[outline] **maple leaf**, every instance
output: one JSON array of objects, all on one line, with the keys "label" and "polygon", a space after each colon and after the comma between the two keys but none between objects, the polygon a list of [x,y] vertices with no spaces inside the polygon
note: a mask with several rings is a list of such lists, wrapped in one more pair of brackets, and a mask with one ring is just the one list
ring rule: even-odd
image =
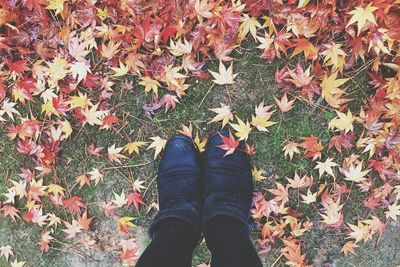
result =
[{"label": "maple leaf", "polygon": [[333,66],[333,70],[338,70],[342,71],[344,66],[346,53],[341,49],[342,44],[337,44],[333,42],[331,43],[333,44],[328,44],[324,45],[327,49],[320,54],[325,55],[324,60],[324,64],[327,66]]},{"label": "maple leaf", "polygon": [[289,195],[287,189],[287,187],[285,187],[280,183],[275,181],[275,186],[276,184],[277,189],[268,189],[268,191],[275,195],[275,200],[279,202],[285,203],[289,201]]},{"label": "maple leaf", "polygon": [[134,192],[130,192],[127,197],[127,207],[128,207],[133,204],[137,212],[141,211],[140,210],[140,204],[145,205],[145,203],[142,197],[142,194],[140,193]]},{"label": "maple leaf", "polygon": [[235,136],[239,138],[239,140],[247,140],[248,136],[252,129],[252,128],[247,120],[245,124],[240,118],[236,116],[236,117],[238,124],[229,123],[231,126],[236,132],[235,131]]},{"label": "maple leaf", "polygon": [[352,15],[352,17],[346,26],[347,27],[352,24],[356,22],[357,22],[358,34],[359,35],[366,22],[368,21],[375,25],[377,25],[375,18],[373,14],[374,11],[378,10],[378,8],[374,6],[373,7],[371,2],[365,8],[361,7],[357,7],[353,10],[348,13]]},{"label": "maple leaf", "polygon": [[124,191],[123,189],[120,195],[119,195],[113,191],[114,197],[115,198],[111,201],[118,207],[121,207],[127,204],[128,202],[128,200],[125,195]]},{"label": "maple leaf", "polygon": [[205,139],[202,141],[200,141],[200,138],[197,132],[196,135],[194,139],[193,140],[200,153],[201,153],[205,151],[205,147],[207,142],[207,139]]},{"label": "maple leaf", "polygon": [[68,209],[71,213],[77,212],[80,213],[80,208],[85,206],[82,201],[82,198],[78,196],[74,196],[69,199],[64,199],[63,202],[63,206]]},{"label": "maple leaf", "polygon": [[192,138],[193,134],[192,132],[193,132],[192,124],[190,123],[189,122],[189,126],[184,126],[186,125],[182,124],[181,125],[182,130],[178,130],[177,132],[182,135],[186,136],[190,138]]},{"label": "maple leaf", "polygon": [[398,221],[397,218],[397,216],[400,216],[400,205],[396,202],[388,206],[388,211],[385,212],[386,218],[390,218],[394,220],[394,221]]},{"label": "maple leaf", "polygon": [[349,252],[355,255],[356,255],[355,251],[353,250],[358,247],[359,247],[355,242],[350,241],[346,242],[343,246],[341,250],[341,252],[343,252],[346,257]]},{"label": "maple leaf", "polygon": [[86,62],[82,62],[84,61],[80,62],[76,62],[70,65],[70,68],[71,74],[74,79],[77,79],[77,83],[79,83],[86,78],[88,73],[91,73],[90,65]]},{"label": "maple leaf", "polygon": [[309,158],[313,158],[313,160],[316,160],[317,158],[321,158],[321,152],[323,148],[322,144],[319,142],[318,141],[317,137],[316,137],[312,135],[311,136],[301,138],[304,140],[299,146],[304,148],[306,150],[304,154],[305,154],[305,157]]},{"label": "maple leaf", "polygon": [[272,106],[273,105],[266,106],[265,107],[263,102],[261,102],[257,107],[256,105],[255,112],[256,116],[252,116],[252,120],[251,124],[257,128],[260,131],[268,132],[267,126],[268,127],[269,127],[277,123],[269,120],[271,116],[275,111],[275,110],[268,112]]},{"label": "maple leaf", "polygon": [[306,6],[307,6],[307,4],[311,1],[309,0],[299,0],[298,6],[296,7],[301,8],[302,8]]},{"label": "maple leaf", "polygon": [[115,144],[112,145],[112,146],[108,148],[108,159],[112,162],[116,162],[120,164],[122,164],[121,159],[127,159],[127,157],[119,153],[125,148],[123,147],[115,147]]},{"label": "maple leaf", "polygon": [[18,261],[18,260],[16,257],[15,259],[12,263],[11,261],[11,267],[23,267],[25,265],[26,261]]},{"label": "maple leaf", "polygon": [[0,246],[0,257],[3,256],[6,260],[8,263],[8,259],[10,255],[13,256],[14,256],[14,254],[11,246],[9,245],[5,245],[7,246]]},{"label": "maple leaf", "polygon": [[173,67],[173,65],[168,65],[165,69],[165,80],[169,87],[170,87],[173,85],[180,87],[180,85],[177,80],[178,79],[185,79],[187,76],[180,73],[178,72],[183,68],[179,67]]},{"label": "maple leaf", "polygon": [[259,170],[254,166],[252,170],[252,176],[254,180],[259,182],[266,179],[268,178],[264,176],[265,170],[261,169]]},{"label": "maple leaf", "polygon": [[103,180],[104,176],[104,174],[100,173],[100,172],[97,168],[93,168],[90,172],[86,173],[90,176],[90,180],[94,180],[95,182],[95,186],[101,181]]},{"label": "maple leaf", "polygon": [[300,177],[297,173],[296,171],[293,179],[287,178],[286,178],[288,182],[289,182],[288,187],[290,187],[294,189],[297,189],[302,188],[309,185],[306,180],[307,177],[305,176],[304,175],[301,179]]},{"label": "maple leaf", "polygon": [[220,136],[223,143],[223,144],[218,146],[218,148],[220,148],[226,151],[226,152],[224,155],[224,157],[233,153],[239,145],[241,143],[237,140],[235,140],[234,136],[229,131],[229,136],[227,137],[218,133]]},{"label": "maple leaf", "polygon": [[212,75],[214,78],[213,82],[220,85],[231,84],[235,83],[234,78],[239,74],[233,74],[233,66],[232,62],[231,65],[226,69],[221,60],[219,63],[219,73],[209,70],[209,71]]},{"label": "maple leaf", "polygon": [[125,216],[127,217],[122,217],[117,220],[118,227],[121,232],[128,233],[130,227],[131,228],[136,226],[131,222],[135,219],[133,217],[129,217]]},{"label": "maple leaf", "polygon": [[179,103],[177,96],[170,94],[165,94],[161,100],[160,102],[164,105],[165,105],[165,111],[167,112],[171,107],[175,109],[176,105],[176,103]]},{"label": "maple leaf", "polygon": [[300,38],[292,40],[297,44],[293,45],[295,48],[291,56],[291,58],[303,52],[306,60],[316,60],[318,57],[318,50],[308,39],[304,38]]},{"label": "maple leaf", "polygon": [[164,148],[167,142],[167,140],[162,138],[158,136],[155,137],[150,137],[150,138],[153,142],[151,143],[147,149],[148,150],[153,148],[155,150],[154,157],[155,160],[158,155]]},{"label": "maple leaf", "polygon": [[257,28],[261,28],[262,27],[260,23],[258,22],[257,18],[248,16],[249,15],[245,14],[244,15],[242,19],[242,24],[240,25],[238,37],[240,42],[249,34],[247,33],[251,33],[251,34],[256,41],[257,39]]},{"label": "maple leaf", "polygon": [[79,183],[80,187],[80,190],[85,184],[89,186],[90,186],[90,181],[89,177],[85,174],[83,174],[76,177],[76,182]]},{"label": "maple leaf", "polygon": [[114,205],[113,206],[112,202],[102,202],[101,208],[102,208],[106,217],[110,218],[114,216],[115,214],[115,209],[118,207]]},{"label": "maple leaf", "polygon": [[328,77],[326,75],[323,79],[323,80],[320,85],[322,89],[321,96],[326,99],[331,99],[337,94],[343,94],[344,92],[343,90],[339,88],[342,85],[348,81],[350,79],[337,79],[337,76],[338,72],[334,72],[333,74]]},{"label": "maple leaf", "polygon": [[282,113],[288,112],[289,111],[293,108],[293,104],[295,101],[295,99],[288,101],[287,94],[285,93],[281,100],[278,100],[274,95],[275,102],[279,108]]},{"label": "maple leaf", "polygon": [[359,221],[357,225],[349,224],[348,225],[351,229],[352,231],[347,235],[349,235],[348,238],[350,238],[355,239],[353,243],[357,243],[362,240],[366,241],[369,237],[368,229],[367,229],[363,223]]},{"label": "maple leaf", "polygon": [[301,194],[302,200],[302,202],[306,204],[310,204],[316,201],[317,193],[319,192],[312,193],[310,189],[308,189],[307,194],[308,195],[305,195]]},{"label": "maple leaf", "polygon": [[82,230],[87,231],[88,231],[91,223],[94,217],[88,218],[87,215],[87,211],[86,209],[82,216],[78,212],[78,216],[77,220],[80,225]]},{"label": "maple leaf", "polygon": [[318,169],[319,171],[319,177],[321,177],[325,172],[332,176],[333,177],[335,177],[332,167],[334,167],[338,166],[333,160],[332,158],[327,158],[325,162],[317,162],[317,166],[313,169]]},{"label": "maple leaf", "polygon": [[47,0],[48,4],[46,8],[46,9],[55,10],[55,13],[56,15],[63,12],[64,6],[64,2],[67,0]]},{"label": "maple leaf", "polygon": [[3,212],[4,216],[9,216],[15,223],[15,217],[20,218],[18,215],[19,211],[12,205],[4,205],[0,210],[1,211]]},{"label": "maple leaf", "polygon": [[134,180],[132,187],[135,192],[137,192],[141,193],[142,188],[143,189],[146,189],[145,185],[144,187],[143,184],[145,181],[141,181],[140,179],[135,179],[137,180]]},{"label": "maple leaf", "polygon": [[63,79],[69,72],[68,69],[68,63],[65,59],[60,57],[56,57],[53,61],[54,62],[47,63],[48,67],[49,67],[48,71],[50,75],[50,79],[51,79],[56,82]]},{"label": "maple leaf", "polygon": [[124,150],[128,152],[129,155],[131,155],[134,151],[138,156],[140,153],[139,149],[143,146],[148,144],[148,142],[140,141],[134,141],[136,142],[131,142],[127,144],[124,146]]},{"label": "maple leaf", "polygon": [[296,143],[291,141],[287,141],[283,148],[285,159],[288,155],[291,161],[295,153],[298,154],[300,154],[300,152],[298,148],[299,145]]},{"label": "maple leaf", "polygon": [[[13,102],[9,102],[11,101],[9,99],[5,99],[2,104],[0,110],[1,111],[2,111],[10,117],[13,122],[14,120],[13,114],[15,114],[19,116],[21,116],[19,112],[14,108],[17,103]],[[1,112],[0,114],[1,116]]]},{"label": "maple leaf", "polygon": [[121,77],[127,75],[129,71],[129,67],[125,65],[120,61],[119,63],[119,67],[111,67],[111,68],[115,73],[111,76],[116,77]]},{"label": "maple leaf", "polygon": [[99,103],[90,108],[90,110],[88,107],[84,110],[82,112],[83,117],[84,115],[83,126],[87,123],[92,126],[97,125],[101,125],[102,123],[101,119],[105,114],[105,112],[100,110],[97,110],[99,105]]},{"label": "maple leaf", "polygon": [[344,170],[345,180],[352,181],[352,182],[361,183],[365,181],[366,180],[365,175],[369,173],[372,170],[368,170],[362,171],[362,162],[355,167],[352,165],[347,169],[349,170]]},{"label": "maple leaf", "polygon": [[[195,3],[194,8],[199,17],[206,18],[210,18],[213,16],[212,12],[211,12],[214,6],[214,3],[209,3],[208,0],[196,0]],[[201,19],[200,21],[202,21]]]},{"label": "maple leaf", "polygon": [[64,221],[64,224],[66,228],[61,230],[67,234],[67,236],[66,238],[70,239],[75,237],[76,235],[77,234],[82,232],[82,227],[78,221],[77,220],[73,220],[72,223],[70,223],[66,221]]},{"label": "maple leaf", "polygon": [[221,129],[224,128],[224,127],[228,122],[233,120],[233,113],[232,113],[230,108],[229,105],[226,105],[222,103],[220,103],[221,107],[217,108],[209,109],[211,111],[217,113],[217,114],[209,123],[215,122],[222,121],[222,125]]},{"label": "maple leaf", "polygon": [[356,117],[353,116],[350,110],[348,110],[347,115],[344,113],[337,111],[336,112],[338,116],[338,117],[333,118],[329,123],[328,127],[329,129],[336,128],[346,133],[350,131],[353,131],[353,124],[352,124],[356,118]]},{"label": "maple leaf", "polygon": [[140,78],[140,80],[139,84],[145,86],[145,91],[146,93],[152,91],[157,97],[158,95],[158,87],[161,86],[159,82],[157,80],[150,78],[152,77],[146,76],[144,76]]}]

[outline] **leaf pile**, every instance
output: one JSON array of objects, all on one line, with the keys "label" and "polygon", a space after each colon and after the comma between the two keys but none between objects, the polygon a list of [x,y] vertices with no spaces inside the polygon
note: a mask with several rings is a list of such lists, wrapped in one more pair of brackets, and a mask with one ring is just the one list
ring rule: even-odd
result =
[{"label": "leaf pile", "polygon": [[[20,170],[19,179],[10,181],[8,192],[2,196],[0,213],[11,220],[21,219],[43,228],[38,244],[42,251],[48,252],[61,235],[88,250],[97,244],[87,233],[94,218],[88,215],[88,206],[83,198],[73,194],[72,188],[65,188],[54,179],[54,168],[60,157],[61,143],[80,131],[92,126],[104,131],[117,132],[115,127],[123,122],[118,105],[113,100],[114,88],[128,78],[134,78],[144,92],[152,94],[152,101],[144,106],[145,113],[152,118],[158,109],[173,110],[184,98],[190,87],[189,80],[208,78],[210,73],[215,84],[227,86],[234,83],[238,74],[234,72],[232,52],[246,39],[253,39],[260,51],[260,57],[267,61],[296,57],[298,63],[294,69],[287,64],[275,72],[275,82],[281,93],[275,99],[277,109],[260,101],[251,118],[241,120],[226,103],[211,109],[215,116],[209,122],[222,122],[222,127],[229,125],[232,133],[220,148],[230,154],[255,131],[265,132],[276,123],[270,119],[277,110],[283,114],[290,111],[298,100],[305,100],[311,105],[322,103],[337,113],[327,126],[335,134],[326,145],[314,136],[305,136],[298,140],[290,140],[283,145],[283,153],[290,159],[303,156],[313,162],[320,177],[296,173],[285,181],[275,181],[275,187],[255,193],[252,214],[260,227],[259,246],[265,255],[277,244],[288,266],[307,266],[309,262],[302,250],[305,234],[313,229],[314,222],[302,215],[297,199],[316,210],[325,226],[348,234],[342,252],[353,253],[360,242],[382,234],[388,221],[395,220],[400,213],[400,138],[399,134],[400,80],[400,30],[397,24],[400,19],[400,2],[396,0],[352,1],[269,0],[223,1],[218,0],[138,1],[29,0],[17,1],[0,0],[0,120],[7,128],[7,136],[16,143],[17,151],[32,159],[32,165]],[[123,146],[111,145],[106,149],[90,145],[87,150],[94,157],[105,157],[112,163],[121,164],[145,147],[153,149],[155,159],[166,144],[166,137],[146,136],[145,140],[130,141]],[[130,192],[115,192],[112,201],[102,203],[102,209],[106,217],[116,217],[120,232],[128,234],[135,218],[128,216],[118,217],[115,210],[132,206],[138,211],[145,203],[142,197],[143,181],[135,180]],[[349,110],[352,99],[346,87],[350,79],[360,71],[369,71],[371,95],[360,110]],[[365,193],[364,206],[370,210],[369,216],[351,224],[342,209],[352,189]],[[127,266],[134,265],[139,253],[134,239],[125,238],[118,245],[121,261]],[[103,182],[104,170],[94,168],[76,178],[75,186],[84,187]],[[219,59],[219,72],[204,69],[209,58]],[[0,254],[8,261],[13,255],[12,247],[5,245],[0,247]],[[255,181],[264,181],[263,171],[254,167],[253,174]],[[193,128],[185,125],[179,132],[193,137]],[[205,144],[197,134],[194,141],[201,152]],[[245,152],[255,154],[255,146],[246,143]],[[48,204],[53,209],[63,212],[47,212]],[[15,258],[13,266],[24,265]],[[148,205],[157,209],[157,203]],[[57,225],[64,225],[60,232]]]}]

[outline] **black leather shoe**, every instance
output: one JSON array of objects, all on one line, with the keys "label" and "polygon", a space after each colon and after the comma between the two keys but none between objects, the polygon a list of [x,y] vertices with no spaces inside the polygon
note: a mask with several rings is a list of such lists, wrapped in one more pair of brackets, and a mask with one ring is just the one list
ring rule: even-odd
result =
[{"label": "black leather shoe", "polygon": [[202,205],[201,201],[202,193],[202,189],[200,155],[191,138],[181,135],[177,135],[168,141],[161,160],[158,173],[157,180],[159,199],[159,212],[156,216],[150,228],[150,233],[153,238],[157,225],[166,218],[175,217],[187,222],[193,226],[196,235],[200,237],[201,229],[201,210]]},{"label": "black leather shoe", "polygon": [[251,205],[252,201],[253,185],[251,171],[251,167],[248,155],[243,151],[244,147],[243,143],[231,154],[224,157],[225,151],[218,147],[223,144],[221,135],[228,137],[229,131],[224,130],[222,131],[213,133],[209,138],[205,149],[203,170],[204,174],[204,190],[203,219],[203,228],[211,218],[220,215],[226,215],[235,218],[244,224],[249,230],[249,222]]}]

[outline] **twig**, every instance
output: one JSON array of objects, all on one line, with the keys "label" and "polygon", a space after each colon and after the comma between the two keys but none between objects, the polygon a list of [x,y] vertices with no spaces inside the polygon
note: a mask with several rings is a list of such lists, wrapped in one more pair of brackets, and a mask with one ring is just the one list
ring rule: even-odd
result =
[{"label": "twig", "polygon": [[213,83],[208,90],[202,99],[199,105],[198,106],[199,109],[202,105],[206,97],[207,97],[211,90],[214,86],[216,84]]}]

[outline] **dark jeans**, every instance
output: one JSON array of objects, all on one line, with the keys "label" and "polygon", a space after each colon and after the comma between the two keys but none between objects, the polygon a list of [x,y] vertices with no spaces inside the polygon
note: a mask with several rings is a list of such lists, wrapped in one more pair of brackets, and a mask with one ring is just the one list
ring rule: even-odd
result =
[{"label": "dark jeans", "polygon": [[[227,216],[221,215],[213,218],[206,224],[205,235],[206,243],[212,254],[211,263],[211,267],[257,267],[262,266],[261,262],[248,235],[248,231],[245,225],[237,220]],[[191,267],[192,257],[193,252],[198,242],[192,227],[188,223],[176,218],[166,218],[158,227],[152,241],[138,260],[136,267]]]}]

